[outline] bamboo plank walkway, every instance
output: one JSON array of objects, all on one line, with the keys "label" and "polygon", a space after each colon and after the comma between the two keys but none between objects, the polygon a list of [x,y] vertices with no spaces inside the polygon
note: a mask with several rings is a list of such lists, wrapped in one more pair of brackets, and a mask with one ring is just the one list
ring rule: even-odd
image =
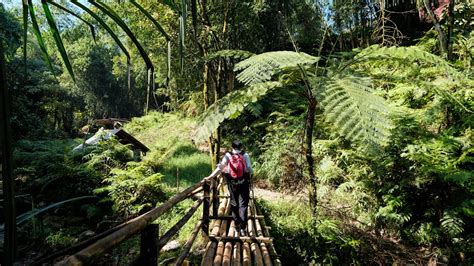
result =
[{"label": "bamboo plank walkway", "polygon": [[268,266],[274,265],[279,266],[281,263],[276,252],[268,229],[265,224],[264,217],[258,213],[254,213],[256,210],[253,197],[249,202],[248,215],[249,218],[247,227],[248,237],[240,237],[235,228],[234,221],[229,219],[230,213],[230,201],[228,197],[223,197],[220,203],[217,217],[212,217],[208,242],[202,260],[201,265],[213,265],[234,266],[241,265],[245,266],[249,265]]}]

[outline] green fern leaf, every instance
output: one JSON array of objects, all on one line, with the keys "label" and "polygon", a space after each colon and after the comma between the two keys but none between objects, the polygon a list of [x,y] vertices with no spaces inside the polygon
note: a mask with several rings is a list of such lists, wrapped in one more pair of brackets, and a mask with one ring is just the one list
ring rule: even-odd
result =
[{"label": "green fern leaf", "polygon": [[217,58],[231,58],[235,59],[242,60],[246,59],[254,55],[254,53],[248,51],[242,50],[221,50],[214,53],[209,54],[206,58],[206,61],[210,61],[213,60]]},{"label": "green fern leaf", "polygon": [[247,85],[271,80],[274,75],[286,68],[295,67],[299,65],[304,65],[313,64],[320,59],[304,53],[300,53],[289,51],[277,51],[275,52],[269,52],[253,56],[237,64],[234,69],[236,71],[242,71],[237,75],[237,79],[241,82]]},{"label": "green fern leaf", "polygon": [[268,93],[274,89],[282,86],[283,84],[279,82],[265,82],[251,85],[246,89],[233,91],[222,98],[208,108],[200,117],[198,123],[199,127],[196,134],[197,140],[202,140],[209,136],[225,119],[232,117],[237,117],[233,114],[241,113],[248,104],[258,101],[260,97]]},{"label": "green fern leaf", "polygon": [[[371,80],[368,78],[346,75],[342,76],[337,76],[329,80],[323,90],[318,96],[321,97],[320,103],[324,109],[325,118],[329,122],[335,125],[336,130],[343,136],[350,140],[367,144],[373,147],[377,147],[382,146],[387,143],[392,126],[392,122],[389,117],[391,110],[382,98],[374,94],[371,85]],[[316,81],[312,79],[312,84]]]},{"label": "green fern leaf", "polygon": [[464,223],[460,218],[456,217],[454,213],[449,211],[445,211],[441,220],[441,229],[447,234],[451,237],[454,237],[458,235],[464,231],[463,227]]},{"label": "green fern leaf", "polygon": [[368,61],[394,59],[406,64],[421,63],[421,64],[434,65],[438,67],[441,67],[446,70],[447,74],[449,74],[457,76],[461,74],[447,61],[441,57],[434,54],[428,52],[416,46],[400,47],[393,46],[389,47],[384,47],[377,45],[373,45],[363,50],[355,56],[355,61]]}]

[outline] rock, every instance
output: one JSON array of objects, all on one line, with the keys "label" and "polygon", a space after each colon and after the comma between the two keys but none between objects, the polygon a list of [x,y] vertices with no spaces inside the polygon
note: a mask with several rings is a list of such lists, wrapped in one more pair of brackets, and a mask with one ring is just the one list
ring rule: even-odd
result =
[{"label": "rock", "polygon": [[179,242],[177,240],[173,240],[169,242],[162,248],[162,251],[169,251],[177,249],[181,246]]}]

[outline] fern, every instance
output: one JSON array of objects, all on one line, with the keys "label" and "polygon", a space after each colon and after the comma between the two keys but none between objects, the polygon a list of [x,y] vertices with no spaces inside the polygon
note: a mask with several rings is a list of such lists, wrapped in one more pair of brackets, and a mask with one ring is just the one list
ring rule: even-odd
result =
[{"label": "fern", "polygon": [[236,117],[237,114],[241,113],[248,104],[255,102],[262,96],[274,89],[282,86],[283,84],[279,82],[265,82],[251,85],[246,89],[233,91],[222,98],[208,108],[200,117],[198,123],[199,127],[196,134],[198,140],[203,140],[208,136],[226,119],[232,117]]},{"label": "fern", "polygon": [[242,60],[246,59],[254,55],[254,53],[248,51],[240,50],[221,50],[214,53],[209,54],[206,58],[206,61],[210,61],[219,58],[231,58],[235,59]]},{"label": "fern", "polygon": [[[382,145],[387,143],[392,125],[389,115],[391,110],[382,98],[374,94],[371,85],[371,79],[349,75],[345,76],[339,75],[327,81],[326,86],[319,87],[323,90],[317,95],[321,98],[320,103],[323,107],[326,120],[336,126],[336,130],[343,136],[353,141],[362,142],[374,146]],[[318,82],[313,78],[312,83]]]},{"label": "fern", "polygon": [[460,218],[456,217],[454,213],[449,211],[444,211],[443,216],[440,221],[441,223],[441,228],[446,234],[452,238],[455,237],[460,234],[464,231],[463,227],[464,223]]},{"label": "fern", "polygon": [[404,47],[382,47],[378,45],[374,45],[362,50],[359,54],[355,56],[355,60],[364,60],[368,61],[373,60],[379,60],[396,59],[402,61],[400,62],[409,63],[418,62],[427,64],[440,66],[452,73],[458,72],[449,63],[449,62],[438,56],[423,50],[418,47],[414,46]]},{"label": "fern", "polygon": [[241,82],[247,85],[271,80],[274,75],[284,69],[294,67],[301,65],[313,64],[319,60],[319,58],[311,56],[307,54],[288,51],[278,51],[274,52],[269,52],[253,56],[237,64],[234,69],[236,71],[242,71],[237,75],[237,79]]}]

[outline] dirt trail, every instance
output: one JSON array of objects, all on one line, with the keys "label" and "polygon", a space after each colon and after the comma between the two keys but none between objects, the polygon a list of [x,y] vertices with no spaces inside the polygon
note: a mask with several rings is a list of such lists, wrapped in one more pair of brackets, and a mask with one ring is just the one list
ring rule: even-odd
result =
[{"label": "dirt trail", "polygon": [[254,188],[255,197],[263,199],[268,201],[283,200],[290,201],[295,200],[299,200],[303,197],[302,196],[294,195],[291,194],[278,192],[260,188]]}]

